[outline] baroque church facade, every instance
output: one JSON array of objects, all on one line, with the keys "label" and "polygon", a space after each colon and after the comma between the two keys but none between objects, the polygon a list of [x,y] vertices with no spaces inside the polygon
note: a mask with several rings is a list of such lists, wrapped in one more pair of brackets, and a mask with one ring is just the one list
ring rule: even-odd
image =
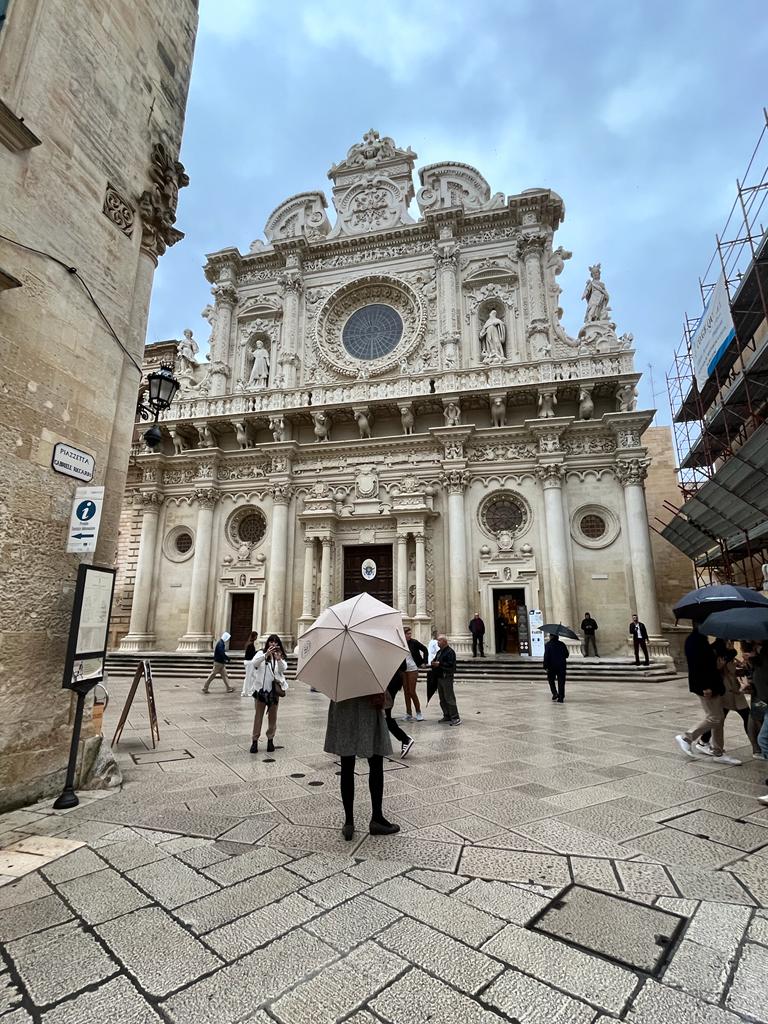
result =
[{"label": "baroque church facade", "polygon": [[164,438],[156,450],[135,444],[123,517],[119,601],[129,630],[120,637],[121,650],[203,651],[226,629],[239,649],[250,631],[279,633],[293,644],[323,607],[365,590],[400,609],[423,641],[435,625],[461,653],[470,650],[469,619],[478,611],[486,622],[488,650],[531,654],[530,612],[578,628],[585,608],[600,621],[601,653],[624,652],[628,618],[635,611],[647,625],[655,657],[665,657],[644,488],[650,460],[641,439],[654,414],[636,409],[637,381],[631,335],[617,335],[599,265],[589,268],[584,323],[574,339],[561,324],[559,274],[572,254],[553,241],[565,214],[562,198],[549,189],[533,188],[516,195],[494,194],[478,169],[455,161],[423,166],[414,189],[415,153],[370,130],[331,170],[333,223],[323,191],[300,193],[279,205],[246,255],[228,247],[208,256],[205,270],[214,298],[203,314],[211,325],[210,352],[203,362],[191,330],[179,343],[148,346],[148,364],[169,353],[182,389],[161,423]]}]

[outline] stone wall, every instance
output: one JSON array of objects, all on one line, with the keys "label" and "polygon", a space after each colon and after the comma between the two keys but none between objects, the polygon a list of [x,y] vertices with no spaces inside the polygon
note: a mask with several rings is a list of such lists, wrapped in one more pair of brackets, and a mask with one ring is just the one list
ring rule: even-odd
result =
[{"label": "stone wall", "polygon": [[[197,23],[194,0],[88,0],[75,4],[48,3],[43,0],[11,0],[0,36],[0,97],[40,144],[18,148],[0,144],[0,176],[4,192],[0,224],[1,234],[57,258],[65,266],[0,239],[0,268],[20,281],[22,286],[0,293],[0,344],[3,354],[0,418],[0,482],[5,498],[0,507],[0,557],[5,571],[0,601],[0,810],[50,794],[61,787],[70,737],[70,695],[61,689],[64,656],[79,556],[65,553],[66,533],[76,481],[51,471],[51,454],[56,441],[67,441],[95,456],[94,484],[107,487],[95,563],[113,565],[118,547],[118,523],[127,470],[152,279],[158,256],[181,235],[157,225],[160,207],[175,212],[176,188],[185,183],[177,165]],[[68,269],[75,267],[93,294],[95,303]],[[159,169],[157,143],[164,144],[165,174]],[[105,316],[127,352],[123,351],[103,321]],[[20,136],[19,121],[11,119],[11,128]]]}]

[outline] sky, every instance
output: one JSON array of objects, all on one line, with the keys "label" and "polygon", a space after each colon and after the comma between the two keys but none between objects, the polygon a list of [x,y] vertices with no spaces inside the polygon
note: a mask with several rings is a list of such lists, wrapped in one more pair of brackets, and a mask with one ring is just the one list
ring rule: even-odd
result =
[{"label": "sky", "polygon": [[699,285],[736,194],[736,179],[742,175],[764,123],[768,29],[765,0],[580,0],[255,0],[200,0],[200,19],[181,157],[192,182],[180,195],[177,225],[187,236],[162,257],[155,279],[147,342],[179,337],[186,326],[203,342],[210,330],[199,314],[211,296],[202,269],[206,253],[234,245],[246,253],[274,208],[293,193],[320,189],[332,195],[327,172],[370,127],[418,153],[417,166],[451,159],[478,167],[494,192],[517,193],[532,187],[551,187],[563,197],[567,214],[554,242],[574,252],[560,279],[565,329],[574,337],[584,318],[581,296],[590,265],[600,260],[618,331],[634,333],[643,408],[659,408],[657,422],[670,422],[665,377],[682,334],[683,316],[701,314]]}]

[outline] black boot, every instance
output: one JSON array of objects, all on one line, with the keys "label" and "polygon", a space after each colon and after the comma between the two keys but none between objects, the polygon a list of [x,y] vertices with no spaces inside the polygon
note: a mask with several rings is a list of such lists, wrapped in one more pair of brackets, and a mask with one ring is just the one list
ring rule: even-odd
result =
[{"label": "black boot", "polygon": [[267,747],[267,751],[270,752],[274,752],[275,750],[275,746],[273,741],[270,737],[270,739],[268,739]]},{"label": "black boot", "polygon": [[400,826],[389,822],[385,818],[380,820],[370,820],[369,831],[371,835],[389,835],[397,833],[400,831]]},{"label": "black boot", "polygon": [[250,753],[258,753],[258,740],[254,739],[252,742],[250,749]]},{"label": "black boot", "polygon": [[353,837],[355,829],[354,826],[354,822],[350,821],[346,821],[343,827],[342,832],[343,836],[346,841],[350,841]]}]

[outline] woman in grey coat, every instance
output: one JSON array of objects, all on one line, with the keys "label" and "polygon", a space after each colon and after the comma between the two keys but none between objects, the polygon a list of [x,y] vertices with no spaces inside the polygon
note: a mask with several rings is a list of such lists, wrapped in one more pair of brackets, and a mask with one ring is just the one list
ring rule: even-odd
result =
[{"label": "woman in grey coat", "polygon": [[355,831],[354,817],[355,757],[366,757],[369,765],[369,785],[371,805],[370,835],[390,835],[400,831],[400,827],[386,820],[382,809],[384,781],[383,758],[393,752],[384,713],[384,694],[353,698],[338,702],[330,701],[324,751],[339,756],[341,765],[340,781],[341,795],[345,813],[345,822],[342,830],[345,840],[351,840]]}]

